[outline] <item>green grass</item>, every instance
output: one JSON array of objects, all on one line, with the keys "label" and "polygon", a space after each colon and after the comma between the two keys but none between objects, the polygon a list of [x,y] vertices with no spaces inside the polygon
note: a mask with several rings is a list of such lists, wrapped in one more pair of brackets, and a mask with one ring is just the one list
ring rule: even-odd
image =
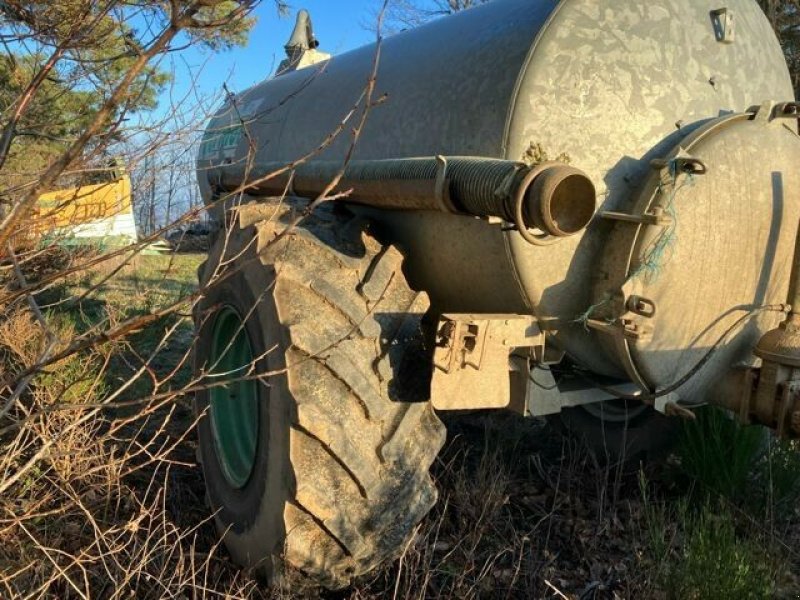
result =
[{"label": "green grass", "polygon": [[751,599],[774,597],[776,582],[779,572],[779,564],[754,534],[738,535],[735,518],[725,504],[706,504],[695,511],[677,511],[684,534],[683,543],[668,574],[667,591],[673,598],[694,599],[746,598]]},{"label": "green grass", "polygon": [[[62,285],[46,292],[44,300],[48,307],[49,318],[63,326],[72,326],[77,333],[87,335],[109,329],[123,321],[150,314],[189,297],[196,288],[196,271],[205,256],[192,254],[173,255],[139,255],[124,264],[118,261],[111,261],[96,268],[68,277]],[[175,390],[184,386],[191,376],[191,364],[184,358],[192,342],[193,326],[190,315],[192,305],[187,301],[170,313],[147,327],[135,332],[116,344],[104,373],[105,389],[113,391],[125,383],[128,387],[118,400],[122,401],[144,397],[154,391],[154,379],[167,378],[176,364],[184,363],[166,385]],[[130,380],[146,360],[149,364],[148,371]]]},{"label": "green grass", "polygon": [[769,433],[765,428],[756,426],[742,426],[726,411],[712,407],[704,407],[696,411],[696,420],[685,424],[681,431],[677,449],[682,472],[699,485],[703,491],[720,494],[730,499],[735,500],[745,495],[756,465],[767,452],[769,444]]},{"label": "green grass", "polygon": [[758,494],[757,505],[763,508],[765,513],[770,517],[782,520],[794,514],[800,498],[800,445],[797,440],[773,440],[762,464],[758,471],[755,483]]},{"label": "green grass", "polygon": [[690,504],[691,494],[684,493],[668,501],[656,502],[649,498],[643,483],[645,537],[650,556],[650,578],[669,598],[680,599],[713,600],[724,598],[773,598],[786,566],[782,558],[776,555],[762,531],[740,514],[724,499],[708,500],[700,505]]},{"label": "green grass", "polygon": [[75,299],[66,305],[72,311],[87,316],[90,324],[112,313],[117,316],[128,317],[146,313],[174,302],[189,294],[195,289],[197,268],[204,258],[200,255],[146,255],[135,257],[116,271],[120,264],[110,263],[70,279],[61,291],[62,297]]},{"label": "green grass", "polygon": [[[697,411],[697,420],[684,424],[675,451],[677,464],[667,471],[668,487],[651,485],[641,476],[640,483],[644,516],[643,532],[648,550],[652,580],[671,598],[711,599],[722,598],[766,598],[795,596],[797,592],[791,573],[797,566],[797,557],[786,550],[796,545],[793,523],[797,514],[795,508],[800,497],[800,457],[795,443],[777,439],[762,427],[741,425],[722,409],[707,407]],[[652,489],[658,489],[662,497],[655,498]]]}]

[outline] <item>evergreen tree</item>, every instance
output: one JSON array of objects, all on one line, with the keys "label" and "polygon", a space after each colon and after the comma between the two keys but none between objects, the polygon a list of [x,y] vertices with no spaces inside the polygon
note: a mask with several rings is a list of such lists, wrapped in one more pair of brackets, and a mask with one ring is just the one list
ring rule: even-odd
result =
[{"label": "evergreen tree", "polygon": [[796,96],[800,96],[800,0],[759,0],[760,5],[773,25],[783,48],[792,77]]},{"label": "evergreen tree", "polygon": [[[87,159],[102,156],[109,143],[119,140],[121,123],[132,113],[153,108],[169,76],[158,67],[161,58],[190,46],[200,44],[216,50],[244,42],[254,20],[251,13],[260,0],[57,0],[0,0],[0,177],[0,196],[6,203],[5,216],[0,217],[0,248],[22,223],[41,192],[52,187],[63,170],[80,168]],[[279,8],[286,8],[280,0],[274,0]]]}]

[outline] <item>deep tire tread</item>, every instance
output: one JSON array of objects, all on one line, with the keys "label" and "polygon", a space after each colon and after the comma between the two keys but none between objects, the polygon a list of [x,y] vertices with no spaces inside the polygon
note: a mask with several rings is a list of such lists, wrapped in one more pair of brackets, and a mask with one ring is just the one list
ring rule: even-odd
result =
[{"label": "deep tire tread", "polygon": [[352,480],[354,484],[358,489],[361,496],[366,499],[368,495],[365,487],[358,477],[329,445],[309,431],[303,428],[298,424],[294,424],[293,429],[317,443],[339,467],[347,473]]},{"label": "deep tire tread", "polygon": [[444,427],[427,403],[407,403],[391,397],[392,357],[403,350],[401,337],[418,329],[428,305],[427,297],[409,288],[401,271],[403,257],[396,248],[382,245],[346,218],[323,208],[277,242],[271,242],[281,225],[273,221],[254,224],[258,245],[255,251],[263,266],[274,273],[273,297],[289,345],[285,350],[287,387],[296,405],[296,417],[289,431],[290,456],[295,479],[293,496],[285,505],[286,540],[282,558],[285,563],[303,571],[327,587],[340,588],[402,550],[416,526],[436,501],[437,492],[428,471],[444,441]]},{"label": "deep tire tread", "polygon": [[357,384],[352,384],[335,369],[331,366],[330,361],[325,358],[306,350],[298,345],[294,345],[293,348],[303,358],[287,367],[291,370],[293,369],[298,370],[302,368],[302,363],[310,361],[315,363],[324,369],[340,383],[346,388],[350,395],[358,403],[362,410],[365,421],[369,421],[372,415],[367,402],[365,402],[362,396],[357,390]]}]

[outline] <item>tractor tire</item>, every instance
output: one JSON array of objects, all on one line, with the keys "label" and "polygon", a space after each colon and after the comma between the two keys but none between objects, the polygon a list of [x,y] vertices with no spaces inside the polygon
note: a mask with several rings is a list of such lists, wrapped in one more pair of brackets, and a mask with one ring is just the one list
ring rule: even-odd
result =
[{"label": "tractor tire", "polygon": [[667,455],[677,439],[679,423],[678,419],[665,416],[649,406],[636,406],[630,407],[623,401],[614,400],[593,405],[564,408],[558,415],[553,415],[550,419],[562,433],[584,445],[599,465],[637,469],[641,464],[659,460]]},{"label": "tractor tire", "polygon": [[402,273],[402,254],[367,234],[365,224],[337,206],[323,206],[276,242],[276,235],[285,230],[291,207],[275,217],[276,207],[247,205],[238,209],[234,224],[220,234],[199,274],[203,296],[194,313],[198,332],[195,355],[195,374],[208,385],[195,396],[199,435],[199,457],[205,478],[208,500],[227,549],[237,564],[251,568],[274,584],[289,571],[299,572],[328,589],[339,589],[403,551],[418,524],[436,502],[437,492],[428,470],[444,443],[446,430],[428,402],[429,378],[418,368],[426,346],[419,323],[429,306],[427,295],[410,289]]}]

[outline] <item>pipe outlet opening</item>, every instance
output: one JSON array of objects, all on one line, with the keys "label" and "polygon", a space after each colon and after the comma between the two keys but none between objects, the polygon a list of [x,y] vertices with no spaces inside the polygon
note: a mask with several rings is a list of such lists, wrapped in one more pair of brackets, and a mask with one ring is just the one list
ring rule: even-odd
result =
[{"label": "pipe outlet opening", "polygon": [[596,189],[591,180],[579,169],[564,165],[559,165],[547,169],[536,177],[528,192],[527,215],[531,223],[546,233],[558,237],[571,236],[581,231],[589,224],[596,210]]}]

